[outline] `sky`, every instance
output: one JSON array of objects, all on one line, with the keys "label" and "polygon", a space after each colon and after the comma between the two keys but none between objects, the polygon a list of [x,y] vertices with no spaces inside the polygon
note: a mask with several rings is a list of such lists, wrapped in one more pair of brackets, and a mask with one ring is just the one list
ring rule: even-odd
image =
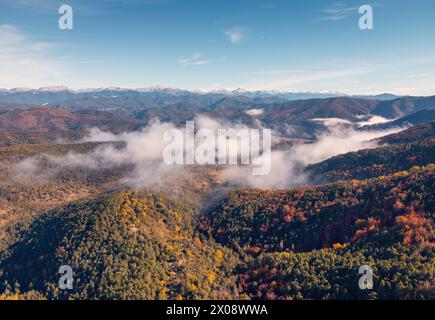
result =
[{"label": "sky", "polygon": [[[173,87],[190,90],[213,90],[242,88],[248,90],[282,90],[294,92],[312,92],[335,91],[348,94],[376,94],[385,92],[402,95],[435,95],[435,0],[328,1],[322,0],[65,0],[0,0],[0,88],[65,86],[77,89],[107,87],[139,88],[152,86]],[[73,30],[61,30],[57,22],[61,16],[57,11],[62,4],[69,4],[73,10]],[[366,4],[373,8],[373,30],[359,29],[359,7]]]}]

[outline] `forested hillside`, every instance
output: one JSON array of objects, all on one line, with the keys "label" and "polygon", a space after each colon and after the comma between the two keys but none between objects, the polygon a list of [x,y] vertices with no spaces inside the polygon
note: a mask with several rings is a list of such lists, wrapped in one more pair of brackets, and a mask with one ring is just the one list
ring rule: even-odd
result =
[{"label": "forested hillside", "polygon": [[[343,154],[309,166],[305,170],[308,184],[290,189],[246,189],[229,185],[221,176],[222,166],[192,166],[165,176],[161,182],[151,186],[129,184],[127,178],[137,173],[135,165],[121,162],[114,165],[83,165],[87,155],[111,145],[110,152],[126,150],[126,142],[102,142],[59,144],[19,144],[0,148],[0,299],[435,299],[435,258],[434,133],[435,123],[430,122],[370,142],[375,148]],[[73,290],[61,290],[58,284],[59,266],[70,265],[75,273]],[[371,266],[374,274],[374,290],[362,290],[358,287],[359,269],[363,265]],[[84,116],[89,121],[99,121],[100,113],[86,112],[68,113],[74,119]],[[48,127],[70,125],[45,116],[39,119]],[[296,140],[289,147],[283,142],[273,150],[291,150],[295,143],[304,143]],[[33,127],[33,122],[22,119],[21,125]],[[77,162],[65,163],[68,155]]]},{"label": "forested hillside", "polygon": [[[237,293],[230,273],[237,260],[230,250],[203,238],[193,230],[191,209],[179,201],[175,202],[161,195],[146,192],[140,193],[126,191],[101,197],[95,200],[70,204],[45,214],[33,222],[25,232],[23,239],[12,246],[4,253],[1,263],[3,290],[13,291],[18,285],[22,293],[34,290],[51,299],[62,298],[89,299],[155,299],[236,298]],[[62,265],[69,265],[73,268],[76,281],[72,292],[59,291],[57,286],[58,268]]]},{"label": "forested hillside", "polygon": [[424,140],[429,140],[429,139],[433,140],[435,137],[435,121],[430,121],[432,122],[422,124],[408,129],[395,134],[385,136],[379,139],[380,144],[397,144],[413,142],[420,142]]},{"label": "forested hillside", "polygon": [[388,118],[392,118],[401,117],[407,114],[413,113],[422,110],[426,109],[427,110],[435,108],[435,96],[429,97],[405,97],[397,99],[387,101],[383,101],[379,103],[373,111],[374,114],[380,115]]},{"label": "forested hillside", "polygon": [[[435,268],[433,211],[435,200],[433,193],[435,166],[429,166],[376,179],[340,183],[318,187],[305,187],[293,190],[250,190],[234,191],[203,215],[197,218],[197,207],[182,200],[149,191],[127,191],[108,194],[93,200],[70,203],[41,215],[18,233],[16,240],[3,252],[0,263],[2,290],[8,294],[19,293],[21,297],[42,297],[52,299],[190,299],[194,298],[341,299],[433,298],[433,285]],[[358,288],[358,267],[364,264],[374,267],[376,288],[372,291],[363,291]],[[73,291],[61,291],[57,286],[59,266],[67,264],[73,268],[76,280]]]},{"label": "forested hillside", "polygon": [[417,126],[392,135],[387,136],[378,140],[380,147],[373,149],[362,150],[341,155],[328,159],[320,163],[308,166],[305,170],[313,183],[324,183],[342,180],[361,179],[366,179],[381,176],[389,175],[395,172],[403,170],[407,170],[415,166],[424,166],[431,163],[435,163],[435,121],[431,123]]},{"label": "forested hillside", "polygon": [[323,183],[332,182],[340,180],[359,179],[366,179],[391,174],[399,170],[407,170],[415,166],[423,166],[430,163],[435,163],[435,141],[429,140],[430,141],[417,142],[377,148],[373,150],[369,149],[338,156],[332,158],[318,164],[307,167],[307,171],[310,176],[311,181],[318,183]]},{"label": "forested hillside", "polygon": [[84,137],[87,133],[89,129],[97,127],[102,130],[117,133],[139,129],[144,124],[135,120],[121,115],[117,115],[102,111],[90,110],[83,110],[72,112],[60,109],[41,108],[21,109],[14,109],[0,113],[0,147],[21,144],[29,144],[52,143],[66,141],[72,142]]},{"label": "forested hillside", "polygon": [[[434,251],[434,216],[435,198],[433,194],[435,167],[431,165],[424,168],[416,168],[408,172],[400,172],[391,176],[368,180],[339,183],[320,187],[309,187],[293,190],[273,191],[269,190],[263,191],[247,190],[233,192],[216,208],[201,218],[200,229],[218,242],[235,250],[248,264],[240,264],[238,280],[239,292],[253,298],[282,299],[325,299],[378,298],[382,299],[435,298],[434,289],[435,258]],[[373,291],[360,291],[356,280],[359,266],[367,264],[374,268],[376,286]]]}]

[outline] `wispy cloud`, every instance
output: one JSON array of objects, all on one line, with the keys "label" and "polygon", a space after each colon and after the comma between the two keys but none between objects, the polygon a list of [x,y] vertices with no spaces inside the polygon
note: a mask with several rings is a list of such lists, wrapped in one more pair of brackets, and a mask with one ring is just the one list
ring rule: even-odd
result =
[{"label": "wispy cloud", "polygon": [[0,87],[12,87],[33,86],[37,85],[41,86],[56,83],[60,83],[68,75],[64,63],[58,58],[50,58],[49,50],[53,48],[54,44],[45,42],[36,42],[29,39],[23,31],[16,27],[11,25],[0,25]]},{"label": "wispy cloud", "polygon": [[409,75],[409,78],[420,78],[435,77],[435,73],[422,73],[420,74],[413,74]]},{"label": "wispy cloud", "polygon": [[319,10],[319,12],[321,12],[323,16],[317,19],[319,21],[335,21],[342,20],[358,13],[358,11],[359,7],[355,6],[348,6],[344,4],[340,3],[333,3],[328,7],[324,9]]},{"label": "wispy cloud", "polygon": [[179,59],[177,62],[177,63],[183,67],[192,66],[204,65],[208,64],[212,62],[212,60],[209,60],[203,59],[199,53],[194,53],[191,57]]},{"label": "wispy cloud", "polygon": [[348,68],[350,69],[338,68],[340,69],[320,70],[307,70],[303,71],[299,70],[281,70],[283,71],[275,70],[264,70],[259,72],[252,78],[260,78],[261,82],[254,83],[251,85],[245,85],[245,87],[251,90],[260,89],[271,89],[269,90],[280,89],[302,91],[306,88],[322,87],[333,80],[336,81],[343,78],[353,78],[368,73],[369,70],[362,68]]},{"label": "wispy cloud", "polygon": [[239,27],[235,27],[233,28],[224,32],[228,39],[232,44],[238,44],[240,43],[246,38],[247,34],[247,29],[245,28]]}]

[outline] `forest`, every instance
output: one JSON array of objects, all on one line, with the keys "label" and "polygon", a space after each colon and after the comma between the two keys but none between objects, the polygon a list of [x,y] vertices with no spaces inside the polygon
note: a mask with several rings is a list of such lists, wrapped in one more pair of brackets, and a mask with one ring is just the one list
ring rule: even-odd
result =
[{"label": "forest", "polygon": [[[0,299],[24,300],[31,299],[268,299],[289,300],[312,299],[435,299],[434,192],[434,123],[411,128],[398,134],[381,138],[377,148],[347,153],[307,167],[305,171],[318,179],[310,185],[286,189],[233,189],[221,181],[218,167],[192,167],[189,175],[174,179],[160,188],[134,188],[118,185],[121,178],[133,169],[129,166],[106,168],[58,167],[48,155],[63,155],[73,152],[86,153],[100,147],[101,143],[26,145],[3,147],[0,151],[1,176],[0,193]],[[49,178],[23,179],[10,169],[12,165],[30,157],[37,172],[50,172]],[[371,291],[358,288],[359,269],[363,264],[373,268],[374,287]],[[69,265],[75,274],[73,290],[59,289],[59,267]],[[122,144],[114,143],[114,148],[123,148]]]},{"label": "forest", "polygon": [[[434,299],[433,278],[435,272],[433,208],[435,199],[433,194],[435,165],[428,165],[388,176],[359,181],[342,182],[318,187],[306,187],[293,190],[245,190],[232,192],[212,210],[196,218],[195,205],[153,192],[122,191],[103,195],[95,200],[75,202],[43,214],[16,233],[17,240],[3,252],[0,263],[2,291],[4,295],[22,298],[73,299],[388,299]],[[357,287],[358,267],[365,264],[373,266],[376,286],[373,291],[362,291]],[[57,285],[59,265],[72,266],[77,280],[72,291],[60,291]]]}]

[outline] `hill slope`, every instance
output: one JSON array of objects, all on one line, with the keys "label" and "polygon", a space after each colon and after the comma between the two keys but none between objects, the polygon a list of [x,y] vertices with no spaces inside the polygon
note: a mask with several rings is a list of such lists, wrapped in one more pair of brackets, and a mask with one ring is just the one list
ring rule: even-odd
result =
[{"label": "hill slope", "polygon": [[426,109],[419,111],[406,115],[396,120],[380,124],[373,125],[367,126],[362,127],[362,129],[373,130],[385,130],[391,128],[398,127],[402,127],[412,125],[414,126],[431,122],[435,120],[435,109],[431,109],[427,110]]},{"label": "hill slope", "polygon": [[5,146],[23,143],[42,143],[53,142],[60,138],[68,140],[73,140],[84,136],[88,128],[97,127],[105,131],[109,131],[116,133],[135,130],[141,127],[142,123],[124,116],[116,115],[106,112],[91,110],[83,110],[75,112],[70,112],[62,109],[40,108],[34,108],[30,109],[19,109],[7,111],[0,114],[0,146]]},{"label": "hill slope", "polygon": [[275,105],[269,108],[269,114],[262,118],[267,123],[279,119],[287,121],[296,121],[307,120],[315,118],[339,118],[353,121],[357,121],[359,119],[355,115],[363,115],[370,114],[378,103],[376,100],[368,100],[344,97],[337,97],[339,98],[317,99],[295,101],[283,104]]},{"label": "hill slope", "polygon": [[[252,298],[275,299],[434,299],[435,256],[434,245],[435,238],[433,212],[435,198],[433,193],[435,166],[399,173],[383,178],[334,184],[320,187],[302,188],[294,190],[270,191],[243,190],[233,192],[216,207],[202,218],[200,229],[220,243],[234,249],[247,263],[240,264],[238,282],[239,292]],[[358,286],[358,270],[363,264],[373,267],[375,286],[373,290],[360,290]]]},{"label": "hill slope", "polygon": [[435,95],[430,97],[406,97],[388,101],[383,101],[379,103],[373,111],[373,114],[379,115],[388,118],[393,118],[402,117],[408,114],[416,112],[422,110],[427,109],[427,110],[435,108]]},{"label": "hill slope", "polygon": [[378,140],[380,144],[398,144],[414,142],[420,142],[424,140],[433,139],[435,136],[435,121],[432,122],[421,124],[402,131],[395,134],[385,136],[379,139]]},{"label": "hill slope", "polygon": [[[21,240],[7,250],[0,261],[1,283],[20,283],[22,293],[34,288],[48,298],[105,299],[154,299],[231,298],[236,291],[231,278],[230,271],[236,260],[231,251],[215,244],[211,241],[203,240],[193,231],[190,221],[192,208],[158,194],[130,192],[123,192],[101,197],[87,202],[73,203],[43,215],[31,224]],[[68,265],[73,268],[75,280],[73,291],[59,291],[57,283],[59,277],[58,270],[61,265]]]},{"label": "hill slope", "polygon": [[[417,166],[424,166],[435,162],[435,122],[416,126],[392,135],[386,136],[379,139],[380,147],[373,149],[362,150],[336,156],[319,163],[308,166],[305,171],[310,176],[309,180],[314,184],[333,182],[340,180],[365,179],[381,176],[389,175],[400,170],[408,170],[412,167]],[[382,146],[385,144],[390,144],[392,145]]]}]

